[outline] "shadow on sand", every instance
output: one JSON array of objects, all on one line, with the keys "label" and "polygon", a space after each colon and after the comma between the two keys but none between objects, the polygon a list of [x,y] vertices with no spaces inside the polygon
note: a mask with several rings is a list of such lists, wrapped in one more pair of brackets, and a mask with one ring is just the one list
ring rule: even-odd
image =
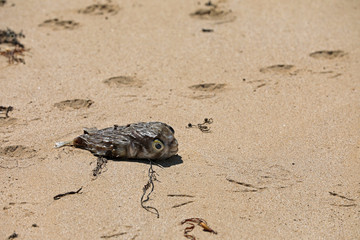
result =
[{"label": "shadow on sand", "polygon": [[[176,155],[167,159],[161,160],[152,160],[153,164],[158,165],[164,168],[166,168],[183,163],[182,157],[178,155]],[[126,161],[127,162],[136,162],[146,164],[150,164],[150,161],[147,159],[130,159],[108,158],[106,159],[118,162]]]}]

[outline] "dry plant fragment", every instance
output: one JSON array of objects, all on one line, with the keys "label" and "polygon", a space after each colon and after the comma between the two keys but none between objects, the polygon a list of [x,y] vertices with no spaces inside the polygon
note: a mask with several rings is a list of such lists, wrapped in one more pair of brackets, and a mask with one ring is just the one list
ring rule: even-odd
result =
[{"label": "dry plant fragment", "polygon": [[211,233],[217,234],[217,232],[216,232],[212,229],[203,221],[198,224],[204,229],[204,231],[212,232]]},{"label": "dry plant fragment", "polygon": [[217,234],[217,232],[210,228],[205,220],[201,218],[190,218],[182,221],[181,224],[185,224],[186,223],[190,225],[184,229],[184,236],[189,239],[194,240],[196,240],[196,237],[192,235],[188,234],[188,233],[192,231],[195,227],[194,223],[195,223],[202,227],[204,231],[206,231],[212,233]]},{"label": "dry plant fragment", "polygon": [[0,55],[4,56],[4,57],[8,58],[8,60],[9,64],[20,63],[21,63],[25,64],[25,60],[18,56],[24,56],[23,52],[28,51],[28,49],[21,48],[17,46],[13,49],[0,50]]}]

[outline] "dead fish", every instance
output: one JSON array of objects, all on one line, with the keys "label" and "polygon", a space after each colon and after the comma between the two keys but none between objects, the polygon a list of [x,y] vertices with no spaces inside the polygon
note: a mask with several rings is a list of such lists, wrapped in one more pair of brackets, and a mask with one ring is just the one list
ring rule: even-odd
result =
[{"label": "dead fish", "polygon": [[77,137],[71,141],[55,143],[55,147],[58,148],[65,146],[71,146],[87,150],[100,157],[138,159],[166,159],[174,155],[178,152],[178,142],[174,136],[175,130],[170,126],[161,122],[140,122],[121,126],[115,125],[111,127],[99,130],[95,128],[84,128],[84,134]]}]

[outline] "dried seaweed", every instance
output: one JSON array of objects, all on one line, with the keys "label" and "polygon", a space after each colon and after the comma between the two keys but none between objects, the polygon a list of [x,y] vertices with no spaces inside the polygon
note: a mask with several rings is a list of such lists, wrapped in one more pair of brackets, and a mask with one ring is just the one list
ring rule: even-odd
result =
[{"label": "dried seaweed", "polygon": [[4,57],[8,58],[9,64],[20,63],[26,64],[25,63],[24,59],[20,56],[24,56],[24,52],[29,50],[24,48],[26,47],[19,41],[19,38],[23,38],[26,36],[21,32],[17,33],[12,30],[8,28],[5,30],[0,30],[0,44],[6,44],[11,45],[14,47],[13,48],[2,50],[0,50],[0,55],[4,56]]},{"label": "dried seaweed", "polygon": [[181,224],[185,224],[186,223],[190,225],[184,229],[184,236],[189,239],[194,240],[196,240],[196,237],[192,235],[188,234],[195,228],[194,222],[195,223],[202,227],[204,231],[205,231],[216,234],[218,233],[211,228],[210,228],[205,220],[201,218],[190,218],[182,221]]},{"label": "dried seaweed", "polygon": [[4,113],[5,115],[6,116],[1,118],[7,118],[9,117],[8,113],[14,109],[12,106],[4,107],[5,106],[0,106],[0,113]]},{"label": "dried seaweed", "polygon": [[211,132],[210,131],[210,129],[208,125],[213,123],[213,119],[211,118],[205,118],[203,123],[200,123],[195,125],[191,123],[188,123],[187,128],[197,128],[201,131],[207,133]]},{"label": "dried seaweed", "polygon": [[67,195],[78,194],[79,194],[83,187],[80,188],[76,191],[72,191],[60,194],[57,195],[53,197],[55,199],[53,200],[58,200]]},{"label": "dried seaweed", "polygon": [[4,57],[8,58],[8,60],[9,64],[20,63],[21,63],[25,64],[25,60],[21,57],[19,56],[24,56],[24,52],[29,50],[27,49],[25,49],[18,46],[14,46],[16,47],[12,49],[0,50],[0,55],[4,56]]},{"label": "dried seaweed", "polygon": [[[140,201],[141,203],[142,208],[146,209],[145,210],[157,215],[157,218],[159,218],[159,211],[154,207],[149,206],[145,206],[144,203],[148,201],[149,199],[150,194],[153,192],[154,188],[154,181],[156,181],[156,173],[153,169],[152,166],[152,162],[150,159],[150,166],[148,171],[148,175],[149,179],[147,183],[147,184],[144,185],[143,190],[143,194]],[[146,199],[144,199],[146,193],[149,188],[151,188],[149,192],[146,196]]]}]

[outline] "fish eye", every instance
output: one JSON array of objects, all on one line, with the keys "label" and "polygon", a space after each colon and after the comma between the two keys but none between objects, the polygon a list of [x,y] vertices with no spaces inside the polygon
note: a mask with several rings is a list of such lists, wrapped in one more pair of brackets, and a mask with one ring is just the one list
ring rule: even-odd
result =
[{"label": "fish eye", "polygon": [[164,144],[160,141],[161,140],[155,139],[152,144],[153,148],[158,151],[163,149],[164,148]]}]

